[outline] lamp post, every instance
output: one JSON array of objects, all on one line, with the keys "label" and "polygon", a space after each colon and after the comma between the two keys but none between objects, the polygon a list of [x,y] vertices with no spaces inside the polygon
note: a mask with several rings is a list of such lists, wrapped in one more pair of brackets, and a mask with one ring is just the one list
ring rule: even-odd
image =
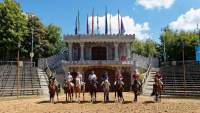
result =
[{"label": "lamp post", "polygon": [[31,50],[30,54],[31,62],[31,67],[32,65],[34,55],[33,50],[33,29],[31,29],[32,38],[31,39]]},{"label": "lamp post", "polygon": [[17,55],[17,70],[16,68],[17,74],[16,73],[17,79],[17,99],[19,96],[19,83],[20,85],[19,80],[19,52],[20,46],[20,42],[18,42]]},{"label": "lamp post", "polygon": [[[166,42],[164,36],[163,37],[163,51],[164,63],[166,63],[166,43],[165,45]],[[165,31],[164,32],[166,36],[168,34],[166,33],[167,31],[164,27],[164,30],[162,28],[161,31]]]}]

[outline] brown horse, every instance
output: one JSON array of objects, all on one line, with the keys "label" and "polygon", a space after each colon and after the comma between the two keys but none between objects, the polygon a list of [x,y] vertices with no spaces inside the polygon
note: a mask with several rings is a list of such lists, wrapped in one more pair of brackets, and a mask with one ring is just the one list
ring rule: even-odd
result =
[{"label": "brown horse", "polygon": [[66,103],[68,100],[69,97],[69,101],[72,102],[73,100],[73,94],[74,88],[71,83],[72,82],[66,81],[64,83],[64,87],[63,88],[66,95]]},{"label": "brown horse", "polygon": [[51,80],[48,86],[49,90],[50,100],[50,102],[54,103],[54,98],[56,91],[56,86],[55,81]]},{"label": "brown horse", "polygon": [[[84,100],[84,96],[85,88],[85,84],[81,84],[82,81],[81,80],[78,76],[75,80],[75,86],[74,91],[75,89],[75,94],[76,100],[80,103],[80,94],[82,91],[83,95],[83,102]],[[77,99],[78,99],[79,100],[77,100]]]},{"label": "brown horse", "polygon": [[118,80],[117,82],[116,80],[115,89],[115,100],[116,98],[116,94],[118,98],[118,102],[124,102],[123,93],[124,88],[123,87],[124,84],[123,84],[122,80]]},{"label": "brown horse", "polygon": [[161,94],[163,90],[163,85],[162,85],[160,80],[157,78],[155,78],[155,83],[153,87],[155,96],[155,101],[158,102],[156,101],[161,101]]},{"label": "brown horse", "polygon": [[137,102],[137,97],[142,89],[141,90],[141,85],[140,85],[138,80],[134,80],[134,82],[132,86],[132,89],[134,93],[134,102]]}]

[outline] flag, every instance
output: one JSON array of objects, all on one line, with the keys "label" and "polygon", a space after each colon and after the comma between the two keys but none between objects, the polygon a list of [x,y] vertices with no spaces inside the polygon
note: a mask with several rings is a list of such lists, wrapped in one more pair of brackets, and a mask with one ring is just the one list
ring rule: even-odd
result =
[{"label": "flag", "polygon": [[86,30],[88,31],[86,31],[88,35],[89,33],[89,26],[88,15],[87,16],[87,25],[85,26],[87,26]]},{"label": "flag", "polygon": [[94,33],[94,9],[93,7],[92,16],[92,36]]},{"label": "flag", "polygon": [[79,13],[79,9],[78,12],[78,21],[77,25],[78,23],[77,28],[77,34],[81,33],[80,32],[80,24]]},{"label": "flag", "polygon": [[110,36],[112,34],[112,30],[111,23],[111,14],[110,17],[110,21],[109,19],[110,23],[109,25],[110,29]]},{"label": "flag", "polygon": [[99,35],[99,18],[97,14],[97,32]]},{"label": "flag", "polygon": [[119,8],[118,11],[118,32],[119,30],[118,34],[122,34],[119,32],[121,32],[120,27],[120,19],[119,12]]},{"label": "flag", "polygon": [[76,15],[75,26],[75,35],[79,34],[78,33],[77,21],[77,17]]},{"label": "flag", "polygon": [[121,19],[121,34],[124,34],[125,32],[125,30],[122,18]]},{"label": "flag", "polygon": [[107,16],[107,8],[106,6],[105,18],[105,32],[106,36],[108,33],[108,29]]}]

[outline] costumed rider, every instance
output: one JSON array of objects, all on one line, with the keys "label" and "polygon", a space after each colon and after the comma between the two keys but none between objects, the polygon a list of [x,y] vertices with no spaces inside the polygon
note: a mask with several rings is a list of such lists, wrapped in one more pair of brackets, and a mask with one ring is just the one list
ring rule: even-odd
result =
[{"label": "costumed rider", "polygon": [[108,76],[108,72],[107,74],[106,70],[102,76],[102,81],[108,80],[109,79]]},{"label": "costumed rider", "polygon": [[97,79],[97,77],[95,73],[94,72],[93,70],[92,72],[89,76],[89,81],[93,81],[92,80],[96,81]]},{"label": "costumed rider", "polygon": [[65,76],[65,80],[66,82],[70,82],[70,83],[74,88],[74,84],[72,83],[73,79],[72,75],[71,75],[69,71]]},{"label": "costumed rider", "polygon": [[115,77],[116,80],[114,84],[115,86],[117,83],[117,82],[121,81],[124,86],[124,82],[122,81],[123,79],[123,77],[120,70],[118,70],[116,74],[116,79]]},{"label": "costumed rider", "polygon": [[133,85],[135,80],[137,80],[138,83],[141,87],[141,84],[139,80],[139,74],[137,70],[134,70],[133,73],[132,78],[132,82],[133,80],[132,85]]},{"label": "costumed rider", "polygon": [[154,78],[153,91],[151,95],[151,96],[155,95],[155,84],[158,82],[160,82],[161,86],[162,84],[162,89],[163,87],[162,77],[160,73],[161,72],[156,72],[155,78]]},{"label": "costumed rider", "polygon": [[80,79],[81,85],[85,85],[85,83],[83,81],[83,75],[79,72],[77,72],[77,74],[76,79]]}]

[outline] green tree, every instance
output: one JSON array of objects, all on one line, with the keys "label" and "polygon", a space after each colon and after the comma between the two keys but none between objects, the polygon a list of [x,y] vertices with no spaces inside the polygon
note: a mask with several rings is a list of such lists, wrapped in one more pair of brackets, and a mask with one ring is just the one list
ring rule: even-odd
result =
[{"label": "green tree", "polygon": [[47,29],[47,31],[46,38],[44,39],[48,40],[50,45],[49,46],[49,50],[48,55],[52,55],[58,53],[63,46],[64,48],[64,44],[61,39],[62,39],[61,35],[61,31],[60,27],[59,27],[55,25],[52,24],[48,25],[46,29]]},{"label": "green tree", "polygon": [[[19,5],[12,0],[5,0],[1,3],[0,4],[0,46],[1,44],[0,50],[2,54],[1,55],[3,56],[7,58],[5,59],[9,59],[8,55],[9,56],[12,56],[12,58],[13,60],[13,55],[14,56],[16,56],[17,52],[16,50],[18,49],[18,44],[22,44],[21,43],[24,39],[23,37],[27,35],[27,21],[25,15],[23,15],[22,11]],[[22,48],[19,49],[22,51]],[[5,52],[7,54],[4,54]],[[14,57],[15,59],[17,57]]]}]

